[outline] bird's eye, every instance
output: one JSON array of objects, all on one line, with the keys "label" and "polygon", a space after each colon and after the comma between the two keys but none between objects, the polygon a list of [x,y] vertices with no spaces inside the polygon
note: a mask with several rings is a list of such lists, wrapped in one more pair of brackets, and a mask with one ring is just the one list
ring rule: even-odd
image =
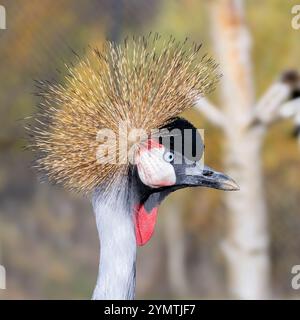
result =
[{"label": "bird's eye", "polygon": [[174,153],[170,152],[166,152],[164,155],[164,160],[167,162],[172,162],[174,159]]}]

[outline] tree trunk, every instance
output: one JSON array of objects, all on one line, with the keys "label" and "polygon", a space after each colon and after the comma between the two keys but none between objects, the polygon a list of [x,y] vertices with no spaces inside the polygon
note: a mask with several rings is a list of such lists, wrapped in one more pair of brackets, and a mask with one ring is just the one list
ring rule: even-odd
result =
[{"label": "tree trunk", "polygon": [[221,93],[222,107],[228,123],[225,129],[226,147],[224,160],[227,173],[239,183],[241,190],[234,193],[226,192],[226,203],[228,208],[229,220],[228,234],[223,246],[228,263],[229,289],[232,295],[241,299],[257,299],[268,298],[270,290],[269,285],[270,265],[268,248],[269,244],[267,222],[267,215],[262,182],[261,165],[261,146],[264,134],[264,128],[260,125],[249,127],[248,119],[254,107],[255,98],[250,53],[251,39],[245,24],[243,13],[243,2],[236,0],[218,0],[212,2],[211,10],[214,45],[217,53],[217,57],[223,76],[221,83]]}]

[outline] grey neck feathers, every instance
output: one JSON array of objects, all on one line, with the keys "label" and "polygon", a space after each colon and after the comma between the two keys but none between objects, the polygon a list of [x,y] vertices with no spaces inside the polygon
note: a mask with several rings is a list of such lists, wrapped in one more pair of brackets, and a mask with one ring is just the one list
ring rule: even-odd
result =
[{"label": "grey neck feathers", "polygon": [[123,179],[118,183],[114,183],[114,186],[105,197],[100,190],[95,192],[93,198],[93,204],[100,241],[100,255],[99,272],[97,282],[92,299],[134,299],[135,295],[136,257],[136,242],[133,218],[133,209],[135,201],[132,195],[134,194],[128,184],[127,179]]}]

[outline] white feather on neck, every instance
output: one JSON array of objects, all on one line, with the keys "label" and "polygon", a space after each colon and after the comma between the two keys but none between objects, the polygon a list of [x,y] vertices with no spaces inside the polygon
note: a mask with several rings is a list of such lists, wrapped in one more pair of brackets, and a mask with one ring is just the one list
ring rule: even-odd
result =
[{"label": "white feather on neck", "polygon": [[109,191],[109,195],[105,196],[100,191],[96,191],[93,198],[93,204],[100,241],[100,253],[99,272],[96,286],[92,298],[93,300],[106,299],[134,299],[135,295],[135,275],[136,253],[136,242],[133,218],[133,202],[126,178],[117,183],[113,183],[116,187]]}]

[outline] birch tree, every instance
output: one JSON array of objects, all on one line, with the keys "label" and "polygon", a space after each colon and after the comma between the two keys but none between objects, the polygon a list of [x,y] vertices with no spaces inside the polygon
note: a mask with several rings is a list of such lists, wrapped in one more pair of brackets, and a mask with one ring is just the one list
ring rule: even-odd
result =
[{"label": "birch tree", "polygon": [[228,226],[227,237],[221,245],[227,261],[228,279],[229,290],[232,296],[241,299],[260,299],[269,298],[271,294],[270,281],[270,269],[268,219],[262,177],[261,150],[265,134],[270,124],[281,117],[295,116],[297,108],[296,103],[283,105],[289,98],[293,89],[293,85],[282,77],[275,81],[261,98],[256,101],[251,56],[251,35],[247,27],[244,14],[244,0],[216,0],[209,3],[213,44],[223,77],[221,81],[220,108],[205,99],[198,99],[196,109],[224,132],[225,142],[224,155],[226,171],[230,176],[234,177],[240,186],[240,191],[235,193],[226,193],[225,197],[228,210]]}]

